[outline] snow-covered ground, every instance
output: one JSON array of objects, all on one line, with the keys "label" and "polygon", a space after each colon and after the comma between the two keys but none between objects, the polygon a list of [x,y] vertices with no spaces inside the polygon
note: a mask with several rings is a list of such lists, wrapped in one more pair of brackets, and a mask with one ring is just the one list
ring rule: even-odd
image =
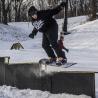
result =
[{"label": "snow-covered ground", "polygon": [[63,93],[61,94],[52,94],[46,91],[42,92],[44,91],[34,90],[27,89],[25,90],[20,90],[16,88],[8,86],[7,86],[3,85],[5,86],[0,87],[0,98],[92,98],[88,96],[81,94],[83,95],[73,95],[69,94],[71,95]]},{"label": "snow-covered ground", "polygon": [[[74,62],[73,61],[78,63],[78,64],[66,70],[87,70],[92,70],[98,72],[98,50],[98,20],[97,20],[90,22],[85,23],[87,17],[83,16],[81,17],[79,17],[69,18],[68,23],[68,30],[73,33],[72,34],[65,36],[65,40],[64,43],[67,48],[69,48],[69,53],[65,53],[68,59],[68,61]],[[22,22],[18,23],[9,23],[9,26],[5,26],[2,24],[0,24],[0,56],[11,56],[10,63],[29,62],[37,62],[40,58],[44,57],[48,57],[47,56],[41,46],[42,34],[40,33],[34,38],[36,39],[30,39],[28,36],[31,32],[33,28],[31,24],[32,23],[25,23]],[[35,90],[34,92],[30,90],[21,91],[15,88],[13,89],[10,87],[2,86],[4,87],[0,87],[0,98],[19,98],[19,97],[23,98],[32,98],[32,95],[30,94],[34,93],[35,95]],[[47,97],[50,93],[48,92],[43,92],[39,91],[39,92],[36,92],[36,94],[38,93],[38,96],[33,98],[70,98],[65,96],[67,95],[53,95],[53,97]],[[23,50],[10,50],[10,48],[14,42],[19,42],[23,45],[25,49]],[[95,98],[98,98],[98,76],[96,73],[96,93],[97,97]],[[59,30],[61,30],[63,20],[57,20],[59,24],[60,28]],[[12,95],[10,96],[9,97],[7,92],[2,92],[5,90],[3,89],[8,90],[8,92]],[[12,97],[11,96],[14,95],[15,92],[19,94],[19,96]],[[43,96],[45,93],[46,97],[37,97],[40,95]],[[73,98],[83,98],[83,96],[81,97],[78,96]],[[59,69],[53,68],[53,70],[57,70]],[[26,97],[23,95],[23,97],[22,94],[24,94],[26,95]],[[52,69],[50,68],[49,70],[51,71]],[[13,90],[12,92],[9,91]],[[74,97],[69,97],[72,98]],[[84,98],[86,98],[85,96]],[[84,23],[86,24],[83,24]],[[2,97],[3,96],[5,97]]]}]

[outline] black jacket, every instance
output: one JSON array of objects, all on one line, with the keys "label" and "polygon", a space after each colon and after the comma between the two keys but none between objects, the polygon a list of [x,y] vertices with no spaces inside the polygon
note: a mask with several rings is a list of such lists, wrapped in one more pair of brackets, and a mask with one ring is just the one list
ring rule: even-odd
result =
[{"label": "black jacket", "polygon": [[[49,29],[52,27],[53,29],[53,26],[57,25],[57,23],[55,19],[52,17],[57,14],[61,11],[63,7],[60,5],[58,6],[57,7],[53,9],[43,10],[37,11],[37,19],[32,19],[32,24],[34,27],[33,31],[35,32],[36,30],[36,32],[39,31],[43,33],[44,33]],[[32,33],[33,33],[33,32],[32,31]]]}]

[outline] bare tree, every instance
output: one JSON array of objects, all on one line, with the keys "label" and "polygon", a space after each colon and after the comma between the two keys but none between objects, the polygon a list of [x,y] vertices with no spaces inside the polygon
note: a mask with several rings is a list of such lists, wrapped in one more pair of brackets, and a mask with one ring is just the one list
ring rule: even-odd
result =
[{"label": "bare tree", "polygon": [[37,9],[42,10],[47,9],[49,5],[48,4],[48,0],[34,0],[33,3],[34,7],[35,5]]},{"label": "bare tree", "polygon": [[69,13],[70,15],[68,16],[76,16],[77,13],[76,12],[78,8],[77,2],[76,1],[78,0],[69,0]]},{"label": "bare tree", "polygon": [[[28,20],[27,13],[29,7],[33,5],[38,9],[42,9],[53,8],[59,4],[60,2],[65,1],[67,0],[0,0],[0,22],[4,22],[2,23],[7,24],[7,22],[16,21],[26,21]],[[91,20],[95,19],[96,17],[96,10],[97,12],[96,8],[97,10],[96,5],[96,0],[68,0],[68,16],[72,16],[70,17],[74,16],[85,15],[89,15]],[[64,12],[63,11],[57,15],[56,14],[56,18],[60,18],[64,16],[63,15]]]},{"label": "bare tree", "polygon": [[[92,4],[91,1],[93,0],[69,0],[69,9],[67,10],[69,10],[68,14],[70,14],[67,16],[74,16],[85,15],[89,15],[87,14],[91,13],[91,8]],[[93,3],[95,4],[94,1]],[[93,7],[92,6],[92,8],[93,8]]]},{"label": "bare tree", "polygon": [[8,5],[8,21],[11,22],[12,16],[11,18],[12,12],[11,14],[12,8],[12,0],[9,0]]},{"label": "bare tree", "polygon": [[20,16],[21,11],[21,7],[23,2],[23,0],[14,0],[15,4],[15,8],[14,6],[15,12],[15,21],[20,21],[21,19],[20,18],[21,14]]},{"label": "bare tree", "polygon": [[96,0],[91,0],[91,12],[92,16],[91,14],[91,20],[95,20],[96,18],[96,13],[97,9]]},{"label": "bare tree", "polygon": [[0,3],[0,22],[2,22],[2,11],[1,8],[2,10],[1,5],[1,1]]},{"label": "bare tree", "polygon": [[[9,6],[8,7],[7,3],[5,0],[1,0],[2,12],[2,22],[5,24],[7,24],[7,15],[9,8],[8,10]],[[8,0],[8,1],[9,1],[10,0]]]},{"label": "bare tree", "polygon": [[64,0],[48,0],[48,4],[52,7],[54,7],[59,3],[63,1],[66,1]]}]

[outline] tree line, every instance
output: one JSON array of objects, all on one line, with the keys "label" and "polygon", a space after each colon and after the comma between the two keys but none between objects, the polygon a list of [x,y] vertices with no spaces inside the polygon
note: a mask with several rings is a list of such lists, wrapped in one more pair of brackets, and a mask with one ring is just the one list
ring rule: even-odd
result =
[{"label": "tree line", "polygon": [[[41,8],[41,10],[49,8],[52,8],[59,4],[60,2],[65,1],[67,0],[0,0],[0,22],[5,23],[3,24],[7,24],[9,22],[13,22],[28,21],[28,17],[27,12],[29,7],[32,5],[36,6],[36,7],[39,11]],[[68,17],[78,16],[83,15],[89,15],[90,19],[92,20],[96,18],[97,6],[97,2],[98,0],[68,0]],[[62,12],[56,17],[59,18],[63,17],[63,12]]]}]

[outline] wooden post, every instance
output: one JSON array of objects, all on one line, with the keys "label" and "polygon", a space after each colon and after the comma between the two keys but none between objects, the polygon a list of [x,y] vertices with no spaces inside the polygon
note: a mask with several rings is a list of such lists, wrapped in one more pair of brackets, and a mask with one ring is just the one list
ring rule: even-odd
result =
[{"label": "wooden post", "polygon": [[0,63],[6,64],[5,63],[9,64],[10,57],[8,56],[3,56],[5,57],[0,57]]}]

